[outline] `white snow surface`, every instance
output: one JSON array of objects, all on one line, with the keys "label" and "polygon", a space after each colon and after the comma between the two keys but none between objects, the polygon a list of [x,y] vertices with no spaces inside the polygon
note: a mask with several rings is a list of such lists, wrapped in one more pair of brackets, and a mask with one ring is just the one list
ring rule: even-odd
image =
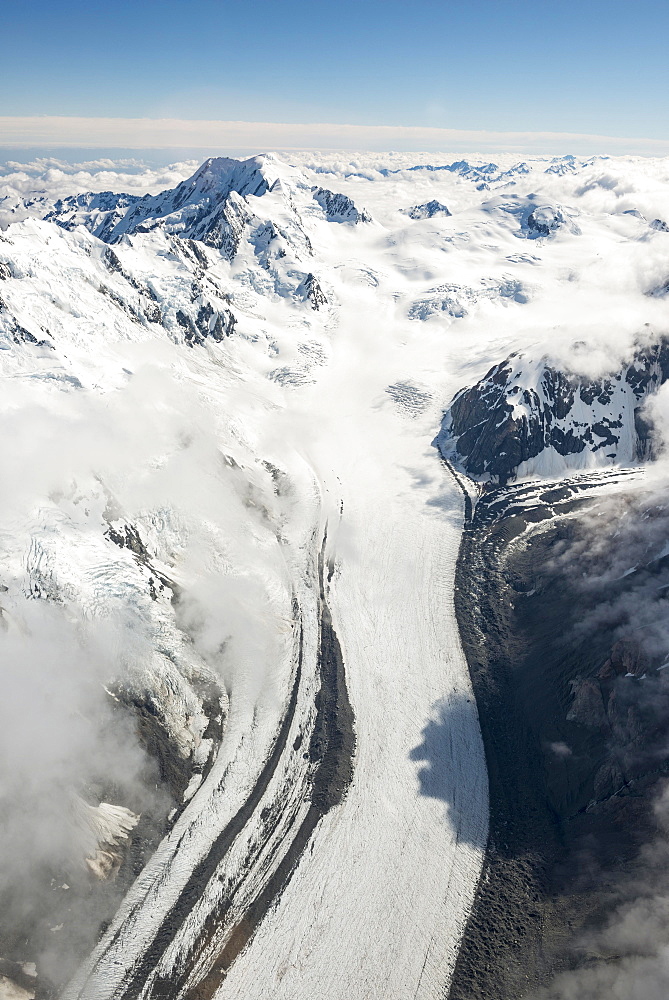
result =
[{"label": "white snow surface", "polygon": [[394,427],[392,457],[389,463],[375,431],[360,432],[365,420],[350,401],[325,438],[325,452],[317,466],[326,481],[337,472],[345,508],[341,531],[345,552],[332,589],[332,605],[346,660],[356,718],[358,745],[353,784],[343,805],[325,816],[310,853],[304,856],[271,921],[262,924],[255,943],[233,967],[217,997],[290,997],[326,994],[330,997],[436,997],[452,969],[472,894],[487,829],[487,780],[482,762],[476,712],[454,618],[452,581],[461,525],[461,499],[452,481],[415,447],[415,431]]},{"label": "white snow surface", "polygon": [[[297,737],[310,738],[318,680],[318,552],[325,534],[333,571],[325,592],[342,649],[357,739],[352,784],[344,800],[320,820],[287,886],[231,967],[216,996],[400,1000],[437,997],[447,988],[481,869],[487,834],[487,779],[476,710],[453,609],[453,580],[463,520],[463,494],[430,445],[450,398],[516,349],[574,363],[574,343],[585,373],[594,378],[629,355],[636,337],[664,329],[666,303],[646,293],[669,275],[669,236],[649,221],[669,217],[666,162],[609,159],[479,163],[363,157],[356,163],[304,154],[287,162],[275,156],[213,161],[169,190],[125,206],[100,207],[83,198],[58,216],[57,194],[73,195],[72,181],[16,171],[6,178],[0,238],[0,366],[5,427],[1,458],[13,489],[0,490],[3,616],[13,637],[29,633],[31,600],[49,601],[79,634],[112,636],[95,674],[100,684],[122,683],[151,690],[176,746],[195,768],[184,807],[93,953],[71,982],[64,1000],[121,998],[199,862],[249,797],[268,758],[296,685],[296,708],[284,750],[255,808],[130,1000],[150,995],[153,979],[189,969],[185,991],[200,980],[279,864],[309,803],[310,765]],[[214,676],[224,692],[225,732],[210,772],[199,780],[209,749],[198,684]],[[194,965],[188,957],[223,897],[231,900],[224,918]],[[530,205],[553,213],[549,236],[526,239]],[[131,525],[147,552],[141,559],[108,538]],[[413,220],[405,211],[433,200],[451,211]],[[316,307],[303,293],[311,274],[327,299]],[[261,813],[279,807],[279,820],[267,835]],[[161,579],[180,588],[176,606]]]}]

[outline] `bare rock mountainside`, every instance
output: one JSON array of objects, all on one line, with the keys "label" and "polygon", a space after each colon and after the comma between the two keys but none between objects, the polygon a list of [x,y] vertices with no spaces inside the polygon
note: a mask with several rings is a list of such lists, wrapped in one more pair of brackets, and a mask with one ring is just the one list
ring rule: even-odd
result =
[{"label": "bare rock mountainside", "polygon": [[588,379],[552,366],[546,358],[537,359],[517,354],[491,368],[476,385],[458,392],[445,415],[436,442],[443,456],[457,465],[473,479],[504,485],[516,478],[535,475],[553,476],[567,469],[585,469],[617,464],[627,466],[652,455],[652,429],[643,416],[644,403],[669,377],[669,343],[664,340],[645,349],[637,349],[630,363],[621,370],[597,379]]},{"label": "bare rock mountainside", "polygon": [[666,499],[669,357],[669,198],[663,161],[568,156],[493,163],[396,154],[347,157],[296,153],[173,164],[161,171],[134,162],[0,166],[0,684],[0,999],[5,1000],[407,1000],[563,1000],[622,996],[633,979],[662,990],[669,721],[667,595],[669,550]]}]

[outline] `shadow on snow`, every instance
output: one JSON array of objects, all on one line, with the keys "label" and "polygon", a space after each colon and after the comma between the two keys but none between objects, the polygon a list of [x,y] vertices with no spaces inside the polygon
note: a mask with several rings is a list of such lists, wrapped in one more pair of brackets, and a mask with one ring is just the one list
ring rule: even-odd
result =
[{"label": "shadow on snow", "polygon": [[410,760],[422,763],[417,773],[421,795],[442,801],[446,807],[446,818],[451,825],[458,840],[483,849],[487,836],[487,813],[481,805],[481,798],[487,801],[487,788],[480,788],[479,784],[487,782],[485,771],[481,767],[478,739],[478,720],[473,696],[455,695],[436,703],[433,716],[422,731],[422,742],[409,753]]}]

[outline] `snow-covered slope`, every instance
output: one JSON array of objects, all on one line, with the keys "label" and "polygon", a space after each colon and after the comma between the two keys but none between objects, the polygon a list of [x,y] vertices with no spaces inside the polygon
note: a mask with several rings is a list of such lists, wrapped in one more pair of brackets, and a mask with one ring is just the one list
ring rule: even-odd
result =
[{"label": "snow-covered slope", "polygon": [[[8,662],[30,665],[7,681],[2,749],[12,763],[10,838],[1,843],[5,857],[30,856],[31,903],[0,918],[0,949],[16,948],[12,962],[37,962],[39,975],[71,1000],[246,996],[311,997],[327,985],[327,999],[433,997],[447,988],[479,876],[487,832],[486,776],[476,712],[453,613],[453,581],[463,516],[463,493],[431,445],[446,403],[455,396],[444,430],[466,471],[479,479],[543,474],[567,440],[566,461],[637,461],[642,400],[664,379],[663,329],[669,261],[667,233],[645,220],[669,218],[662,164],[618,161],[531,160],[521,164],[364,157],[353,163],[302,156],[212,159],[156,194],[110,194],[107,179],[89,173],[88,191],[57,190],[62,179],[5,175],[0,240],[0,371],[3,387],[0,597]],[[91,835],[60,803],[83,797],[86,815],[117,819],[114,851],[127,852],[101,910],[85,873]],[[14,718],[33,719],[35,735],[28,756]],[[0,891],[29,883],[8,865]],[[509,457],[528,427],[529,452]],[[52,824],[58,837],[27,836]]]}]

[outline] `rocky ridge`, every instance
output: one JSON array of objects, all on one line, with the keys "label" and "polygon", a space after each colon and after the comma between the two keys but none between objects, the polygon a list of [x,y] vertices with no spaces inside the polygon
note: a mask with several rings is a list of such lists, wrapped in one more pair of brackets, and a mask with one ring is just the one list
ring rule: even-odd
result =
[{"label": "rocky ridge", "polygon": [[630,465],[653,454],[652,428],[643,415],[644,402],[669,378],[669,343],[665,339],[650,347],[638,349],[632,361],[615,374],[593,380],[564,371],[543,358],[536,360],[519,353],[492,367],[478,383],[457,393],[444,415],[440,432],[434,441],[443,456],[475,480],[503,485],[523,476],[558,474],[565,469],[578,469],[615,464]]}]

